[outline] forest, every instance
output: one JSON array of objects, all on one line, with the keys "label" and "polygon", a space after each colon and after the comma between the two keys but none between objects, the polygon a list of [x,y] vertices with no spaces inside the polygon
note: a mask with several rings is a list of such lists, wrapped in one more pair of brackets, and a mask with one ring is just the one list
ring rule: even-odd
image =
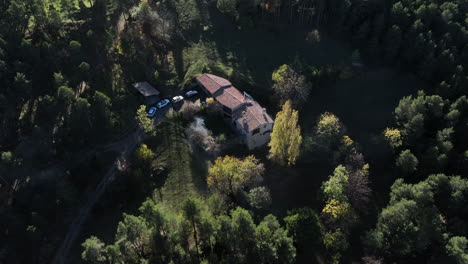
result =
[{"label": "forest", "polygon": [[[395,263],[443,263],[468,264],[468,136],[468,2],[464,0],[61,0],[0,0],[0,264],[71,263],[110,264],[191,263],[355,263],[372,264]],[[274,121],[269,143],[250,151],[223,117],[223,108],[212,98],[206,98],[194,80],[207,72],[226,79],[258,102]],[[147,113],[151,106],[133,85],[145,81],[161,92],[161,99],[172,98],[197,88],[198,95],[157,110],[154,118]]]}]

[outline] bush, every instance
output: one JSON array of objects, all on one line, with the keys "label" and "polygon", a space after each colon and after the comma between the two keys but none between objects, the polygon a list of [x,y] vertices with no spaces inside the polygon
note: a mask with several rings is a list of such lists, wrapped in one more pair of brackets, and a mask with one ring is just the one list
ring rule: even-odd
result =
[{"label": "bush", "polygon": [[306,39],[308,41],[312,43],[312,44],[316,44],[320,42],[321,38],[320,36],[320,32],[316,29],[313,30],[307,34]]},{"label": "bush", "polygon": [[180,110],[180,112],[182,116],[185,120],[191,120],[200,109],[200,107],[196,104],[192,102],[187,101],[186,100]]},{"label": "bush", "polygon": [[221,116],[222,114],[222,105],[218,104],[213,98],[209,98],[205,101],[207,102],[206,107],[206,111],[208,115],[212,117]]}]

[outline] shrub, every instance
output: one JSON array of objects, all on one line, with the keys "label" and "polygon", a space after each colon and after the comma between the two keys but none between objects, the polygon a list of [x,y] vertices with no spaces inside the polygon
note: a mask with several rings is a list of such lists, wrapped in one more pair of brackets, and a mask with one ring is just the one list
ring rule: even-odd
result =
[{"label": "shrub", "polygon": [[180,112],[185,120],[191,120],[199,110],[201,108],[196,104],[192,102],[186,101],[185,101],[182,107],[181,106]]}]

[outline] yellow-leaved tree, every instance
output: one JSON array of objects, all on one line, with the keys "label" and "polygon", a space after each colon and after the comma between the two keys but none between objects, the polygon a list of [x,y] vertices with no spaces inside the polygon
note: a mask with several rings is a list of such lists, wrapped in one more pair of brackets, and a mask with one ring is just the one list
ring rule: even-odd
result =
[{"label": "yellow-leaved tree", "polygon": [[228,155],[224,157],[218,157],[213,166],[209,169],[207,181],[209,187],[219,193],[224,195],[231,196],[235,195],[240,190],[250,185],[254,185],[262,181],[262,176],[264,171],[264,167],[262,163],[252,155],[247,157],[244,159],[240,159]]},{"label": "yellow-leaved tree", "polygon": [[156,128],[152,119],[149,118],[148,119],[145,105],[141,105],[137,110],[136,119],[138,122],[138,123],[143,130],[147,135],[154,136],[156,135]]},{"label": "yellow-leaved tree", "polygon": [[289,100],[284,103],[281,111],[277,113],[274,124],[270,142],[269,141],[270,153],[269,158],[274,161],[283,166],[289,166],[294,165],[300,154],[300,149],[302,142],[301,130],[298,124],[298,111],[293,109],[291,101]]},{"label": "yellow-leaved tree", "polygon": [[384,132],[384,136],[386,140],[393,149],[396,149],[402,146],[403,144],[403,138],[400,130],[395,128],[386,128]]}]

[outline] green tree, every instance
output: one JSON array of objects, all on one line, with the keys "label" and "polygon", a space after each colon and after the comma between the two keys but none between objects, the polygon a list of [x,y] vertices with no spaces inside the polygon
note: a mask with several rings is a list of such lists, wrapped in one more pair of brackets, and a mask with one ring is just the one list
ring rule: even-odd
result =
[{"label": "green tree", "polygon": [[91,122],[90,104],[87,99],[83,98],[78,98],[71,108],[71,111],[69,121],[70,136],[66,139],[71,145],[76,147],[78,146],[82,146],[85,142],[89,142],[90,138],[89,137],[92,125]]},{"label": "green tree", "polygon": [[75,95],[74,91],[70,88],[66,86],[60,86],[57,91],[57,99],[58,101],[63,107],[71,103],[73,100],[75,96]]},{"label": "green tree", "polygon": [[406,176],[416,171],[417,168],[419,163],[418,159],[411,153],[411,151],[407,149],[408,150],[403,150],[398,157],[396,161],[396,164]]},{"label": "green tree", "polygon": [[294,237],[295,242],[298,248],[305,250],[309,245],[321,245],[322,230],[323,228],[319,217],[312,208],[298,208],[288,211],[288,216],[284,218],[286,224],[286,228],[290,234]]},{"label": "green tree", "polygon": [[111,99],[102,92],[96,91],[92,99],[91,110],[93,122],[93,128],[97,133],[95,134],[102,135],[106,135],[112,127],[113,119],[112,121],[111,103]]},{"label": "green tree", "polygon": [[197,234],[197,229],[199,228],[200,222],[201,207],[200,202],[192,198],[187,198],[189,199],[186,199],[182,206],[182,210],[184,215],[184,217],[190,224],[192,228],[193,237],[198,258],[200,258],[199,239],[198,235]]},{"label": "green tree", "polygon": [[155,155],[153,151],[152,150],[148,148],[146,144],[142,144],[136,149],[135,154],[135,158],[136,158],[138,162],[144,163],[148,163],[149,162],[153,159]]},{"label": "green tree", "polygon": [[269,190],[266,187],[262,186],[261,187],[257,187],[250,190],[248,196],[249,203],[253,208],[260,209],[268,208],[272,202]]},{"label": "green tree", "polygon": [[147,117],[146,107],[145,105],[141,105],[137,111],[136,120],[137,118],[138,123],[145,133],[151,136],[155,136],[156,134],[156,129],[153,120]]},{"label": "green tree", "polygon": [[[397,257],[404,257],[415,256],[427,250],[434,243],[443,241],[443,230],[450,227],[445,225],[446,217],[442,217],[436,205],[441,204],[447,205],[452,203],[446,199],[454,195],[447,184],[452,180],[454,180],[458,177],[449,177],[442,174],[428,176],[426,180],[416,184],[405,184],[403,179],[397,179],[391,188],[390,201],[388,206],[382,210],[378,218],[376,228],[367,233],[365,237],[364,242],[370,249],[377,250],[377,252],[388,256]],[[445,215],[450,216],[451,214],[446,211]],[[459,182],[455,185],[463,185],[463,183]]]},{"label": "green tree", "polygon": [[[410,256],[422,251],[428,246],[430,242],[426,232],[433,232],[436,228],[432,230],[428,228],[434,228],[434,226],[423,226],[424,222],[420,221],[420,214],[417,213],[422,211],[421,210],[415,201],[403,199],[383,209],[379,216],[376,229],[368,233],[366,238],[367,244],[371,247],[380,249],[396,256]],[[432,215],[426,217],[437,217]]]},{"label": "green tree", "polygon": [[282,103],[290,99],[294,105],[298,106],[304,103],[307,99],[310,93],[310,84],[306,81],[304,76],[300,75],[289,66],[284,64],[272,73],[272,79],[274,83],[273,88],[276,94],[280,99]]},{"label": "green tree", "polygon": [[259,256],[255,256],[256,243],[255,236],[254,237],[256,227],[251,215],[247,210],[238,207],[231,211],[232,222],[232,226],[236,236],[238,237],[237,245],[240,246],[239,250],[244,253],[245,257],[245,261],[252,260]]},{"label": "green tree", "polygon": [[258,259],[263,263],[294,263],[296,251],[293,245],[293,240],[288,236],[287,231],[282,228],[276,217],[270,214],[264,217],[264,218],[255,229],[256,248]]},{"label": "green tree", "polygon": [[61,72],[56,72],[52,75],[54,75],[54,84],[55,88],[58,88],[62,86],[68,86],[68,82],[62,74]]},{"label": "green tree", "polygon": [[298,111],[293,109],[292,106],[291,101],[288,100],[283,106],[281,111],[277,113],[273,127],[273,130],[271,134],[271,139],[268,145],[270,147],[269,156],[270,159],[278,163],[282,166],[289,166],[294,165],[300,154],[300,149],[302,142],[301,130],[298,124]]},{"label": "green tree", "polygon": [[332,232],[329,232],[325,233],[323,237],[323,242],[325,246],[327,249],[331,249],[333,251],[345,251],[349,246],[349,244],[346,235],[339,229],[336,230]]},{"label": "green tree", "polygon": [[148,247],[150,243],[151,235],[151,230],[143,219],[135,216],[124,214],[123,219],[118,225],[116,235],[115,237],[116,243],[119,247],[121,252],[125,252],[126,258],[122,259],[130,263],[137,263],[138,260],[145,258],[149,253],[150,248]]},{"label": "green tree", "polygon": [[329,179],[322,184],[322,191],[324,195],[325,200],[329,200],[334,199],[343,202],[347,202],[348,200],[346,196],[346,190],[348,186],[348,182],[349,176],[347,171],[345,167],[341,165],[335,168],[333,175],[329,176]]},{"label": "green tree", "polygon": [[77,41],[73,40],[71,42],[70,40],[69,46],[72,52],[80,52],[82,44]]},{"label": "green tree", "polygon": [[87,80],[89,78],[90,74],[90,70],[91,66],[86,62],[81,62],[78,67],[80,71],[81,75],[81,77],[85,80]]},{"label": "green tree", "polygon": [[465,237],[456,236],[451,238],[450,239],[445,247],[448,255],[456,259],[457,263],[462,264],[468,263],[468,239]]},{"label": "green tree", "polygon": [[326,112],[321,115],[319,119],[317,124],[316,131],[317,138],[321,143],[327,145],[325,146],[332,147],[338,145],[341,140],[343,136],[345,131],[343,125],[337,116],[331,113]]},{"label": "green tree", "polygon": [[341,256],[342,252],[346,251],[349,247],[349,244],[347,236],[339,229],[336,229],[336,230],[328,232],[325,233],[323,237],[323,243],[327,249],[331,252],[332,256],[331,263],[336,264],[340,263]]},{"label": "green tree", "polygon": [[105,263],[106,259],[106,255],[105,244],[98,239],[97,237],[93,236],[89,237],[91,238],[86,239],[86,240],[82,245],[84,249],[81,255],[81,257],[85,262],[93,264]]},{"label": "green tree", "polygon": [[31,81],[27,79],[25,74],[20,72],[17,72],[14,78],[15,90],[15,94],[17,95],[17,99],[19,99],[21,103],[22,102],[27,99],[29,95],[30,96],[32,86]]}]

